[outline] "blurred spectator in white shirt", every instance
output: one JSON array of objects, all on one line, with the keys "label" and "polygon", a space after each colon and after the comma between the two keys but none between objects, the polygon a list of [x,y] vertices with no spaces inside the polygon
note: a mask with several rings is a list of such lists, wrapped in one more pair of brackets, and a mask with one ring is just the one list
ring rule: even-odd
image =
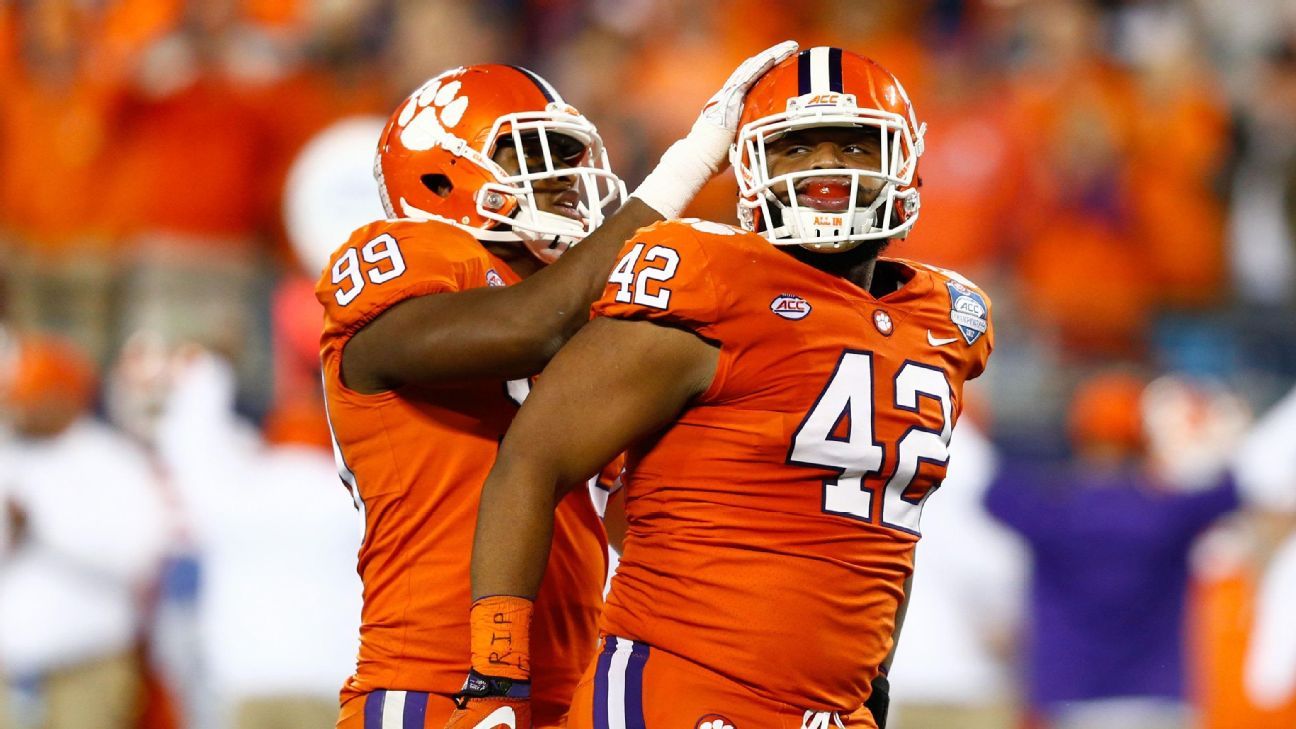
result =
[{"label": "blurred spectator in white shirt", "polygon": [[997,729],[1016,725],[1016,702],[1012,658],[1015,634],[1019,631],[1028,556],[1018,537],[990,518],[981,502],[997,467],[994,447],[969,419],[960,420],[951,441],[949,472],[938,493],[923,507],[923,536],[917,547],[911,596],[893,668],[888,675],[892,686],[894,725],[899,729],[937,729],[957,726],[966,729]]},{"label": "blurred spectator in white shirt", "polygon": [[198,601],[198,644],[205,672],[202,680],[215,708],[214,725],[251,729],[271,727],[311,729],[336,722],[338,689],[353,670],[358,646],[361,585],[353,566],[363,527],[337,477],[322,402],[281,404],[267,420],[264,441],[234,414],[235,374],[228,362],[194,347],[177,354],[172,386],[157,427],[157,446],[189,522],[201,567]]},{"label": "blurred spectator in white shirt", "polygon": [[1249,699],[1260,707],[1270,709],[1291,703],[1296,692],[1296,629],[1291,618],[1296,614],[1296,388],[1262,417],[1238,450],[1235,468],[1242,493],[1249,507],[1258,513],[1259,536],[1264,540],[1269,559],[1263,567],[1256,597],[1256,615],[1246,662],[1244,679]]},{"label": "blurred spectator in white shirt", "polygon": [[42,728],[133,727],[142,683],[136,647],[144,592],[154,578],[167,530],[157,482],[145,456],[128,439],[89,416],[96,375],[87,357],[69,343],[49,337],[27,336],[19,338],[16,358],[0,386],[0,399],[15,436],[3,455],[2,477],[9,548],[0,555],[0,661],[6,681],[37,685]]}]

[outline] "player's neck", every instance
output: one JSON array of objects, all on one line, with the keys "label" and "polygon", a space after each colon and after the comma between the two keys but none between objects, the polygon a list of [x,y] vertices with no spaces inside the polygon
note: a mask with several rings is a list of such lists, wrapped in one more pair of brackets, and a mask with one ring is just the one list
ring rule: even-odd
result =
[{"label": "player's neck", "polygon": [[896,282],[875,280],[875,274],[878,255],[886,245],[886,241],[867,241],[851,250],[841,253],[821,253],[806,249],[800,246],[786,246],[781,248],[798,260],[826,273],[846,279],[876,297],[881,297],[896,290]]},{"label": "player's neck", "polygon": [[511,270],[520,278],[525,279],[542,268],[543,264],[527,249],[525,245],[519,242],[482,241],[482,245],[493,255],[508,265]]}]

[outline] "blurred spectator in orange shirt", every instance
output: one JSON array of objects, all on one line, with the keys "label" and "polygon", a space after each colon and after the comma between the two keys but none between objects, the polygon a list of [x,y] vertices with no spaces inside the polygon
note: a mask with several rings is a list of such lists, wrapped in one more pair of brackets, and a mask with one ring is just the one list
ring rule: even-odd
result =
[{"label": "blurred spectator in orange shirt", "polygon": [[1040,324],[1059,332],[1062,343],[1074,352],[1093,351],[1124,355],[1134,353],[1150,319],[1154,293],[1148,286],[1148,263],[1133,229],[1128,201],[1130,128],[1134,98],[1128,76],[1104,62],[1097,54],[1098,17],[1093,9],[1081,4],[1050,0],[1024,8],[1020,18],[1025,40],[1025,60],[1011,77],[1012,121],[1015,134],[1027,144],[1023,194],[1014,211],[1021,250],[1018,266],[1024,298]]},{"label": "blurred spectator in orange shirt", "polygon": [[323,3],[307,16],[293,21],[294,59],[286,74],[270,83],[247,88],[249,99],[265,136],[266,150],[257,179],[258,218],[265,220],[280,263],[293,263],[279,214],[282,207],[282,192],[290,163],[313,136],[341,118],[367,114],[385,115],[393,100],[386,72],[390,61],[386,52],[392,9],[379,0],[356,0],[345,3]]},{"label": "blurred spectator in orange shirt", "polygon": [[247,387],[263,392],[269,387],[255,376],[267,366],[268,354],[263,331],[256,326],[259,273],[267,228],[261,176],[270,151],[269,135],[247,90],[282,77],[288,65],[287,50],[275,34],[246,20],[233,0],[185,0],[169,28],[154,38],[134,59],[131,103],[122,128],[123,164],[117,168],[113,187],[126,247],[120,332],[152,329],[167,338],[202,341],[237,353]]},{"label": "blurred spectator in orange shirt", "polygon": [[1062,210],[1028,242],[1017,263],[1022,285],[1024,307],[1037,324],[1058,335],[1062,344],[1075,354],[1119,356],[1139,353],[1147,331],[1153,295],[1148,283],[1146,270],[1130,247],[1128,237],[1110,223],[1091,217],[1081,210]]},{"label": "blurred spectator in orange shirt", "polygon": [[1190,594],[1189,629],[1193,675],[1192,680],[1194,699],[1200,710],[1200,729],[1288,729],[1296,724],[1296,698],[1292,698],[1279,706],[1262,707],[1248,695],[1245,683],[1245,668],[1256,625],[1257,597],[1263,569],[1259,546],[1242,525],[1209,536],[1195,559],[1195,575]]},{"label": "blurred spectator in orange shirt", "polygon": [[1296,634],[1291,631],[1292,606],[1296,596],[1296,454],[1290,447],[1296,427],[1296,388],[1262,416],[1234,453],[1234,465],[1249,514],[1247,520],[1218,531],[1199,554],[1192,627],[1197,689],[1202,707],[1202,729],[1276,729],[1296,726]]},{"label": "blurred spectator in orange shirt", "polygon": [[107,177],[115,158],[115,116],[120,89],[113,79],[96,68],[97,16],[71,0],[38,0],[10,10],[14,43],[3,48],[14,55],[0,64],[0,187],[0,250],[6,251],[8,298],[14,322],[25,327],[67,331],[98,357],[103,358],[108,342],[112,266],[109,249]]},{"label": "blurred spectator in orange shirt", "polygon": [[819,0],[811,3],[800,3],[802,33],[796,34],[802,48],[818,45],[838,46],[854,50],[871,58],[901,79],[910,98],[920,113],[923,107],[922,100],[927,99],[932,78],[929,49],[923,45],[934,0],[876,0],[872,2],[858,2],[854,0]]},{"label": "blurred spectator in orange shirt", "polygon": [[977,45],[951,38],[948,45],[934,52],[935,78],[929,96],[916,101],[919,118],[929,126],[919,172],[922,178],[922,222],[905,242],[894,249],[895,254],[957,270],[979,282],[988,277],[1010,245],[1010,222],[1019,214],[1022,141],[1008,123],[1000,77],[979,55]]},{"label": "blurred spectator in orange shirt", "polygon": [[1133,112],[1128,185],[1131,196],[1132,231],[1140,247],[1146,249],[1149,272],[1162,304],[1174,306],[1198,306],[1220,302],[1223,297],[1223,205],[1215,186],[1227,152],[1228,131],[1224,93],[1213,73],[1203,62],[1204,50],[1192,36],[1186,9],[1178,6],[1140,6],[1127,9],[1120,15],[1121,51],[1136,71],[1137,93]]}]

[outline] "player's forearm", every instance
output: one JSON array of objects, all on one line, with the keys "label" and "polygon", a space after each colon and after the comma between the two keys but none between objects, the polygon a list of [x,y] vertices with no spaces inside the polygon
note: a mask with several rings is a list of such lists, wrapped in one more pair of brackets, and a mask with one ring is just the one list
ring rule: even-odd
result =
[{"label": "player's forearm", "polygon": [[497,463],[483,489],[474,543],[472,563],[472,583],[474,599],[496,595],[510,595],[533,599],[537,593],[547,563],[554,523],[554,509],[559,497],[555,473],[534,466],[511,468]]},{"label": "player's forearm", "polygon": [[[621,247],[637,230],[663,219],[661,214],[637,198],[632,197],[590,235],[563,255],[559,260],[507,291],[514,300],[511,305],[522,311],[533,312],[539,317],[534,324],[559,345],[568,339],[587,321],[590,306],[603,290]],[[545,360],[555,354],[551,350]]]},{"label": "player's forearm", "polygon": [[466,300],[444,319],[457,323],[425,331],[428,339],[419,349],[436,355],[427,358],[423,377],[433,381],[466,377],[499,377],[512,379],[536,375],[574,333],[588,321],[590,305],[601,294],[620,247],[640,228],[662,219],[659,213],[633,197],[592,234],[554,263],[519,284],[503,289],[468,292],[473,301]]},{"label": "player's forearm", "polygon": [[[686,135],[666,149],[659,162],[621,208],[580,244],[554,264],[517,287],[518,294],[539,299],[550,297],[561,305],[547,309],[558,312],[559,335],[564,341],[583,325],[585,312],[601,292],[621,247],[638,229],[662,220],[677,218],[698,192],[724,165],[729,147],[734,138],[736,119],[711,118],[704,113]],[[741,98],[742,90],[756,78],[738,71],[716,98]],[[770,51],[765,60],[770,61],[784,53],[790,54],[795,44],[787,43]],[[531,289],[542,289],[542,293],[532,294]]]}]

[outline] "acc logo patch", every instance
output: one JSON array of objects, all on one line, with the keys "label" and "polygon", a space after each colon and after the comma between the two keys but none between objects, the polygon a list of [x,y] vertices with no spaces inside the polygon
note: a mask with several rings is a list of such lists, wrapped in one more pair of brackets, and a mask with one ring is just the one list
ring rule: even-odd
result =
[{"label": "acc logo patch", "polygon": [[695,724],[694,729],[736,729],[735,725],[724,716],[716,714],[707,714],[700,718]]},{"label": "acc logo patch", "polygon": [[770,310],[780,317],[791,320],[801,320],[810,314],[812,310],[810,303],[802,297],[791,294],[782,294],[774,299],[770,305]]},{"label": "acc logo patch", "polygon": [[948,281],[947,286],[951,299],[951,318],[968,344],[973,344],[988,328],[988,307],[983,296],[962,284],[955,281]]},{"label": "acc logo patch", "polygon": [[495,287],[502,287],[507,286],[505,282],[495,269],[491,269],[486,272],[486,282],[488,286]]}]

